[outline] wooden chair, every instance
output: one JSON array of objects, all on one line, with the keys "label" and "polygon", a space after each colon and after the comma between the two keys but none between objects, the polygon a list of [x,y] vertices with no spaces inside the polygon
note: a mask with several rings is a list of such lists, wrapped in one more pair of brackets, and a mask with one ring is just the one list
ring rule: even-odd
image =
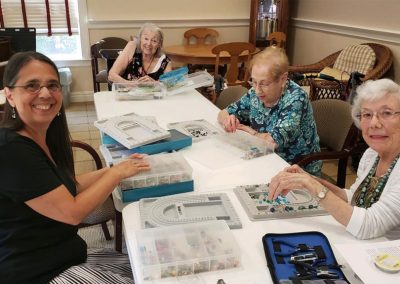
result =
[{"label": "wooden chair", "polygon": [[[100,50],[105,49],[123,49],[126,45],[128,41],[124,39],[116,37],[109,37],[101,39],[98,43],[91,45],[91,64],[92,70],[93,86],[94,92],[100,92],[100,83],[104,83],[108,84],[108,70],[106,69],[99,70],[99,59],[103,59],[102,55],[100,54]],[[107,62],[107,66],[110,67],[112,66],[113,62]]]},{"label": "wooden chair", "polygon": [[[86,227],[94,225],[101,224],[104,235],[107,240],[111,240],[111,236],[107,225],[107,221],[115,219],[115,209],[113,201],[110,196],[106,201],[93,212],[85,218],[79,226],[80,227]],[[84,142],[76,140],[72,140],[71,143],[73,148],[80,149],[84,151],[93,158],[94,163],[96,169],[102,169],[102,163],[99,155],[92,146]]]},{"label": "wooden chair", "polygon": [[[187,30],[184,34],[185,44],[188,45],[194,45],[198,46],[205,45],[216,45],[219,34],[216,30],[208,28],[195,28]],[[207,72],[212,72],[214,65],[189,64],[188,63],[189,74],[199,70],[207,70]]]},{"label": "wooden chair", "polygon": [[219,35],[219,34],[216,30],[208,28],[196,28],[188,30],[184,33],[184,37],[187,45],[209,45],[216,44],[216,41]]},{"label": "wooden chair", "polygon": [[[250,43],[246,42],[229,42],[231,43],[226,43],[215,46],[212,50],[212,53],[216,55],[216,59],[214,71],[214,77],[220,74],[219,70],[220,68],[220,59],[221,53],[229,53],[230,57],[229,65],[227,71],[224,75],[227,86],[241,85],[244,86],[247,84],[248,76],[248,65],[251,58],[256,49],[254,45]],[[245,61],[241,63],[239,60],[239,56],[245,53],[247,54]]]},{"label": "wooden chair", "polygon": [[[339,80],[339,83],[325,80],[313,80],[305,79],[297,82],[301,85],[310,85],[310,96],[311,100],[331,98],[342,99],[346,99],[350,91],[349,89],[345,90],[345,86],[348,84],[348,80]],[[364,43],[361,45],[367,45],[372,48],[376,56],[375,66],[364,75],[363,81],[370,80],[375,80],[383,77],[392,65],[393,59],[392,53],[388,47],[377,43]],[[340,50],[315,63],[307,65],[299,65],[289,66],[289,70],[290,76],[294,74],[320,73],[325,67],[334,67],[335,62],[342,50]]]},{"label": "wooden chair", "polygon": [[320,100],[312,101],[312,105],[319,138],[320,138],[321,152],[309,154],[298,158],[294,163],[303,166],[317,160],[324,160],[339,159],[336,184],[340,187],[345,188],[347,162],[356,146],[356,142],[359,130],[355,126],[351,114],[351,107],[349,103],[341,100],[333,99]]},{"label": "wooden chair", "polygon": [[280,48],[281,48],[285,49],[286,45],[286,34],[282,32],[273,32],[267,36],[267,40],[269,41],[269,45],[272,46],[274,45]]}]

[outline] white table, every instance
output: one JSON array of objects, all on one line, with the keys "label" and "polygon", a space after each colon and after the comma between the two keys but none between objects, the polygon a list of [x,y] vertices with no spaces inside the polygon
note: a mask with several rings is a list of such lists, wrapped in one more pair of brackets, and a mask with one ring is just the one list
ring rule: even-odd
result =
[{"label": "white table", "polygon": [[[277,155],[273,154],[246,161],[242,159],[231,165],[213,166],[212,162],[206,163],[214,158],[206,140],[195,143],[190,147],[180,151],[192,166],[195,185],[195,190],[193,194],[204,193],[213,191],[226,192],[234,206],[243,224],[243,229],[232,230],[243,254],[242,261],[242,269],[231,271],[223,271],[210,274],[198,275],[205,281],[202,283],[216,283],[218,279],[223,278],[226,283],[272,283],[267,266],[261,240],[262,236],[267,233],[281,233],[303,231],[320,231],[327,235],[331,243],[359,243],[359,241],[345,231],[344,227],[338,223],[330,216],[323,216],[251,222],[232,190],[237,185],[264,183],[268,182],[273,176],[288,164]],[[205,119],[216,125],[216,120],[219,109],[194,90],[193,91],[159,100],[135,101],[119,101],[115,100],[114,94],[109,92],[95,93],[95,104],[98,118],[102,119],[121,114],[132,112],[148,116],[155,116],[160,126],[165,127],[167,123],[188,120]],[[138,202],[134,202],[124,207],[122,212],[126,244],[133,269],[138,263],[135,241],[135,231],[140,229],[140,218]],[[351,283],[357,283],[349,269],[344,269]],[[134,268],[135,283],[144,283],[136,270]],[[336,253],[339,263],[343,263],[343,259]],[[177,283],[173,280],[162,283]],[[115,206],[121,206],[121,202]]]}]

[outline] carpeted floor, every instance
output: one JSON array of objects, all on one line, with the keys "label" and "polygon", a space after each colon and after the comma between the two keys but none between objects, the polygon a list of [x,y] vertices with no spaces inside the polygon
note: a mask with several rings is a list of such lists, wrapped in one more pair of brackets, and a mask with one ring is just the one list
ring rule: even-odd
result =
[{"label": "carpeted floor", "polygon": [[101,225],[95,225],[79,229],[78,234],[86,241],[88,248],[109,248],[113,249],[114,247],[114,230],[113,226],[112,221],[107,222],[112,239],[112,240],[107,241],[105,238]]}]

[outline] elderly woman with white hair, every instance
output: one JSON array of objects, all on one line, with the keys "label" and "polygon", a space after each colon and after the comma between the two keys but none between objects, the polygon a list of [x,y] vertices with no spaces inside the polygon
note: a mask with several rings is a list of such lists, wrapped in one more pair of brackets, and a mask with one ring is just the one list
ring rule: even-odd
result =
[{"label": "elderly woman with white hair", "polygon": [[374,81],[367,81],[357,89],[357,94],[352,109],[352,115],[356,125],[361,129],[363,138],[369,147],[362,156],[358,169],[356,182],[347,190],[342,189],[326,181],[307,174],[296,165],[289,167],[277,175],[271,180],[268,199],[272,200],[281,194],[286,195],[291,189],[302,188],[308,190],[310,194],[318,199],[320,203],[337,221],[346,226],[346,230],[357,238],[366,239],[384,236],[391,238],[400,238],[400,163],[399,159],[400,153],[400,86],[387,78]]},{"label": "elderly woman with white hair", "polygon": [[146,23],[142,27],[139,33],[139,37],[129,42],[114,63],[109,72],[108,79],[112,82],[117,83],[121,83],[134,80],[143,81],[156,81],[164,73],[172,70],[170,60],[162,51],[163,41],[163,34],[160,28],[154,24],[150,23]]}]

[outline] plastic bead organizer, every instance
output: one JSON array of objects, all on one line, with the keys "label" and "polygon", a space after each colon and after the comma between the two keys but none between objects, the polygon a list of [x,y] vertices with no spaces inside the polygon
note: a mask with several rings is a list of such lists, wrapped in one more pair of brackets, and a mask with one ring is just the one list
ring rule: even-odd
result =
[{"label": "plastic bead organizer", "polygon": [[243,152],[242,159],[248,160],[268,154],[274,151],[273,145],[269,143],[265,140],[251,135],[246,132],[239,130],[233,133],[224,133],[217,138],[224,142],[238,148]]},{"label": "plastic bead organizer", "polygon": [[117,100],[135,100],[156,99],[162,99],[165,93],[165,89],[164,85],[159,82],[146,82],[130,81],[132,82],[118,83],[114,83],[112,89],[115,92]]},{"label": "plastic bead organizer", "polygon": [[326,215],[327,213],[323,208],[319,206],[318,201],[311,196],[306,190],[292,190],[285,196],[280,196],[276,199],[272,201],[267,200],[268,192],[268,184],[260,184],[258,185],[252,185],[240,186],[233,189],[240,202],[244,208],[250,219],[254,221],[259,220],[282,218],[289,218],[320,215]]},{"label": "plastic bead organizer", "polygon": [[160,140],[162,139],[171,137],[171,133],[149,120],[134,113],[130,113],[120,116],[118,116],[107,119],[95,121],[94,124],[96,127],[116,140],[124,146],[129,149]]},{"label": "plastic bead organizer", "polygon": [[[135,232],[137,245],[136,244],[138,259],[138,277],[146,281],[155,281],[166,278],[184,276],[192,276],[200,273],[213,272],[229,269],[234,269],[241,266],[241,255],[239,247],[232,233],[224,221],[220,220],[155,228],[144,229]],[[186,283],[194,283],[190,281]]]},{"label": "plastic bead organizer", "polygon": [[182,132],[183,133],[192,137],[193,141],[198,141],[202,139],[221,134],[221,132],[214,126],[206,120],[202,119],[198,120],[185,121],[166,124],[169,129],[175,129]]},{"label": "plastic bead organizer", "polygon": [[159,198],[153,198],[141,199],[139,202],[139,206],[142,228],[148,228],[173,225],[179,224],[194,223],[213,220],[225,220],[228,225],[231,229],[235,229],[243,227],[235,210],[228,197],[225,193],[217,193],[215,194],[185,195],[186,196],[171,196]]}]

